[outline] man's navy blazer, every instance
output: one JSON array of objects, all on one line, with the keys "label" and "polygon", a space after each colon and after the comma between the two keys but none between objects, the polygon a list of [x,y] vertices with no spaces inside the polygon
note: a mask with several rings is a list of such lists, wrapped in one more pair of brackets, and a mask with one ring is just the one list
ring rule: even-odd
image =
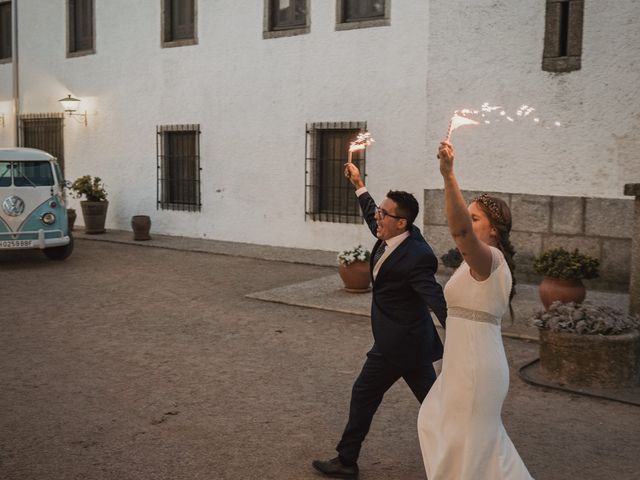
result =
[{"label": "man's navy blazer", "polygon": [[[430,314],[429,308],[434,312],[441,324],[445,325],[447,310],[442,288],[435,279],[438,263],[437,258],[417,227],[412,226],[408,237],[386,258],[373,282],[373,289],[371,313],[372,330],[375,342],[372,352],[380,353],[392,363],[402,367],[420,366],[431,363],[441,358],[443,354],[443,347]],[[377,228],[375,217],[375,203],[369,192],[365,192],[358,197],[365,221],[375,237]],[[373,273],[373,258],[382,241],[378,240],[373,249],[370,262],[370,269]]]}]

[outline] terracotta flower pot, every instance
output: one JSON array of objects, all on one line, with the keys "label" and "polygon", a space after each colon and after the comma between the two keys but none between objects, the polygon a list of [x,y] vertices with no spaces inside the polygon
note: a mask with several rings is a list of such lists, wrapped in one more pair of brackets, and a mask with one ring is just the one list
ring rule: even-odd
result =
[{"label": "terracotta flower pot", "polygon": [[349,292],[358,293],[366,292],[370,290],[370,275],[368,262],[357,261],[348,265],[339,264],[339,274],[343,281],[345,286],[345,290]]},{"label": "terracotta flower pot", "polygon": [[67,209],[68,221],[68,227],[69,231],[73,231],[74,230],[74,226],[77,216],[75,209]]},{"label": "terracotta flower pot", "polygon": [[565,303],[571,302],[578,303],[582,303],[586,296],[586,290],[581,280],[569,279],[561,279],[545,276],[539,287],[539,296],[546,310],[553,302],[558,301]]},{"label": "terracotta flower pot", "polygon": [[132,217],[131,221],[131,225],[134,235],[134,240],[139,241],[150,240],[151,238],[149,234],[151,223],[150,217],[146,215],[136,215]]}]

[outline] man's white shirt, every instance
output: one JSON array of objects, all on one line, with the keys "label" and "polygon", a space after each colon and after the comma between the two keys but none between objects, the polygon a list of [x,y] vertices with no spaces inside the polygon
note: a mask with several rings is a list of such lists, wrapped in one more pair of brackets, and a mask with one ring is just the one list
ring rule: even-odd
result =
[{"label": "man's white shirt", "polygon": [[[387,245],[385,251],[378,261],[375,265],[372,273],[374,280],[375,280],[380,269],[382,265],[388,256],[410,235],[408,231],[406,231],[385,241]],[[361,196],[363,193],[368,191],[366,187],[361,188],[356,190],[357,197]]]}]

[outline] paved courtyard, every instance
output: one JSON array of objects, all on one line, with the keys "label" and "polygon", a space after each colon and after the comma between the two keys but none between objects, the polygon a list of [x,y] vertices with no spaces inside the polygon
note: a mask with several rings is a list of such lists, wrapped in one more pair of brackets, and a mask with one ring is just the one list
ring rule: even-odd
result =
[{"label": "paved courtyard", "polygon": [[[371,342],[369,319],[363,316],[262,301],[246,296],[335,274],[336,268],[216,254],[80,240],[72,257],[63,263],[49,262],[38,252],[0,252],[0,283],[4,288],[0,330],[0,479],[145,479],[189,480],[320,479],[310,468],[311,459],[331,457],[346,418],[350,388]],[[640,477],[640,407],[531,386],[519,379],[516,368],[537,356],[537,344],[514,338],[504,338],[511,369],[511,387],[502,415],[510,436],[536,479],[636,479]],[[361,479],[424,480],[415,425],[419,406],[406,385],[399,383],[389,391],[375,419],[360,460]]]}]

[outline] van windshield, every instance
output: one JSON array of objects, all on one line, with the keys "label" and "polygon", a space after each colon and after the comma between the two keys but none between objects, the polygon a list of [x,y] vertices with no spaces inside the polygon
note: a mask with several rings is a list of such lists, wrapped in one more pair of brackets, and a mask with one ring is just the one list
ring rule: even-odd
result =
[{"label": "van windshield", "polygon": [[0,187],[12,186],[12,180],[15,187],[54,186],[54,179],[50,162],[46,161],[35,161],[33,162],[0,162]]},{"label": "van windshield", "polygon": [[0,187],[11,186],[11,178],[12,180],[11,171],[11,162],[0,162]]}]

